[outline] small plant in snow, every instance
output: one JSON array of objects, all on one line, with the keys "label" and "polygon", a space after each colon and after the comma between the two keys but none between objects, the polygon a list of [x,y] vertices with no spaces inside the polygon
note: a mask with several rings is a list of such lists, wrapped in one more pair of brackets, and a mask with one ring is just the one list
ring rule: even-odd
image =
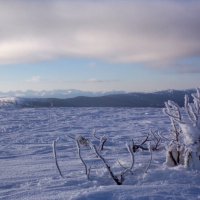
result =
[{"label": "small plant in snow", "polygon": [[[134,165],[135,161],[134,154],[136,150],[140,148],[144,150],[149,150],[151,155],[151,157],[147,167],[146,168],[144,172],[147,173],[148,170],[151,164],[152,158],[151,144],[149,147],[143,147],[143,146],[148,140],[149,134],[146,138],[140,145],[135,145],[132,139],[126,146],[128,153],[129,151],[130,157],[130,163],[129,167],[126,167],[122,165],[118,160],[118,162],[121,168],[121,172],[120,172],[116,174],[112,168],[107,160],[102,153],[104,149],[104,145],[107,140],[107,138],[105,135],[101,137],[96,136],[96,130],[93,134],[94,138],[99,140],[99,144],[97,147],[90,139],[86,139],[85,137],[79,135],[75,137],[69,136],[76,144],[77,148],[78,155],[85,169],[85,173],[87,177],[88,181],[90,178],[91,166],[88,166],[83,157],[81,153],[84,148],[88,148],[88,147],[95,157],[100,159],[107,170],[109,174],[112,179],[117,185],[121,185],[124,183],[125,179],[128,174],[133,174],[132,172]],[[53,152],[55,160],[56,166],[61,177],[64,178],[63,174],[58,164],[58,162],[56,150],[56,144],[58,140],[58,139],[54,141],[53,142]]]},{"label": "small plant in snow", "polygon": [[[147,135],[145,139],[139,144],[134,143],[133,146],[133,152],[137,152],[139,150],[145,151],[149,151],[149,147],[151,150],[152,151],[157,151],[159,150],[161,145],[162,139],[158,130],[155,131],[151,130],[150,131]],[[151,142],[150,141],[152,142],[150,148],[147,144],[147,142]]]},{"label": "small plant in snow", "polygon": [[171,125],[172,125],[170,142],[167,148],[166,165],[171,166],[183,165],[187,168],[200,170],[200,89],[197,89],[196,94],[192,94],[193,99],[193,103],[189,103],[189,98],[186,94],[185,98],[184,109],[188,117],[183,118],[179,107],[175,102],[171,101],[166,102],[164,111],[169,117],[171,121]]}]

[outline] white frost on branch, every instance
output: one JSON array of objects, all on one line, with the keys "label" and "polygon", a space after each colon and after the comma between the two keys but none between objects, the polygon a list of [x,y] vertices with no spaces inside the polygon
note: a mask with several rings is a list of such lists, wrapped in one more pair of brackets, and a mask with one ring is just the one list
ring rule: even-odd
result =
[{"label": "white frost on branch", "polygon": [[[94,133],[95,138],[100,139],[100,143],[98,148],[95,144],[93,144],[91,140],[84,137],[80,135],[76,135],[75,137],[68,135],[75,143],[77,148],[79,158],[81,161],[85,169],[85,173],[89,181],[90,175],[91,167],[88,166],[86,162],[84,157],[82,155],[82,151],[84,148],[90,151],[95,158],[99,158],[101,160],[108,171],[110,176],[114,181],[117,185],[121,185],[124,183],[125,179],[128,174],[133,174],[133,169],[135,162],[135,156],[134,158],[135,148],[136,148],[134,143],[133,140],[130,141],[126,144],[127,150],[130,155],[130,165],[127,167],[123,166],[119,161],[119,163],[122,168],[120,174],[118,171],[117,175],[112,168],[109,163],[109,160],[106,159],[102,153],[103,149],[99,147],[103,147],[103,142],[107,140],[104,139],[108,137],[104,136],[100,138],[98,138]],[[58,139],[53,142],[53,150],[56,166],[58,170],[61,177],[64,177],[62,173],[58,164],[58,162],[56,154],[56,143]],[[146,173],[149,168],[151,164],[152,156],[152,149],[150,149],[150,145],[147,149],[148,150],[150,151],[151,157],[145,172]],[[143,149],[144,151],[145,148],[140,147],[148,141],[149,135],[150,134],[148,134],[144,141],[138,146],[136,147]],[[89,151],[86,155],[88,159]]]},{"label": "white frost on branch", "polygon": [[59,139],[58,137],[55,141],[54,140],[52,145],[53,147],[53,153],[55,161],[56,167],[57,168],[59,173],[62,178],[64,178],[64,177],[59,166],[57,156],[56,147],[56,143],[57,143]]},{"label": "white frost on branch", "polygon": [[181,164],[190,169],[196,169],[200,170],[200,89],[197,90],[196,94],[192,94],[193,99],[193,103],[189,103],[189,96],[185,95],[184,107],[184,111],[186,112],[188,119],[183,119],[181,115],[180,108],[175,102],[171,101],[166,102],[164,111],[169,117],[171,121],[172,129],[171,133],[172,133],[171,141],[168,146],[166,158],[166,162],[168,166],[176,166]]},{"label": "white frost on branch", "polygon": [[200,135],[200,131],[199,127],[195,126],[191,125],[193,124],[183,123],[181,123],[179,124],[182,131],[184,144],[186,145],[190,145],[194,144],[199,141]]}]

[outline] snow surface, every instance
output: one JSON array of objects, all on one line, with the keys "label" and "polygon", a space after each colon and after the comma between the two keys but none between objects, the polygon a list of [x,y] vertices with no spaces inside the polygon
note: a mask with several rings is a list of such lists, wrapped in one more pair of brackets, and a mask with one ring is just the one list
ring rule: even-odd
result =
[{"label": "snow surface", "polygon": [[[133,173],[127,176],[124,185],[118,186],[113,182],[101,161],[93,155],[86,149],[84,154],[87,164],[92,165],[90,181],[88,181],[84,172],[84,168],[78,158],[76,146],[72,140],[67,137],[68,134],[73,135],[79,134],[85,137],[92,139],[91,133],[95,127],[99,136],[106,134],[109,138],[105,148],[104,156],[111,165],[114,172],[122,170],[117,161],[118,158],[124,165],[129,166],[130,162],[129,155],[125,146],[126,142],[133,138],[135,142],[142,140],[148,132],[150,128],[154,129],[159,129],[167,137],[170,126],[170,122],[167,116],[162,113],[162,109],[148,108],[131,109],[127,108],[60,108],[22,109],[6,108],[0,110],[0,199],[31,200],[88,200],[92,199],[99,200],[125,200],[138,199],[142,200],[149,199],[189,199],[193,200],[200,199],[200,173],[197,171],[189,171],[181,167],[169,168],[165,166],[165,149],[163,148],[157,152],[153,152],[153,161],[146,175],[144,172],[149,161],[150,157],[149,152],[144,152],[140,151],[135,154],[135,163]],[[57,153],[59,164],[65,179],[60,178],[53,158],[52,147],[52,143],[57,137],[61,137],[57,144]]]}]

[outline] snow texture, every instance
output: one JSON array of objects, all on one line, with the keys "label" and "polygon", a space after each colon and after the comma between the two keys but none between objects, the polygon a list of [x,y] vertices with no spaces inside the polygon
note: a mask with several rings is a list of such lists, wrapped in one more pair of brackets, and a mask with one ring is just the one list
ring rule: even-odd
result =
[{"label": "snow texture", "polygon": [[[98,136],[106,135],[108,140],[102,153],[116,174],[121,168],[117,161],[118,160],[125,166],[129,166],[130,162],[130,155],[127,151],[126,144],[131,139],[139,143],[145,138],[150,129],[154,130],[158,129],[163,132],[164,137],[168,137],[168,130],[170,126],[170,121],[168,117],[164,115],[161,109],[149,108],[132,109],[124,108],[61,108],[23,109],[5,108],[0,110],[0,199],[3,200],[64,200],[89,200],[93,199],[98,200],[125,200],[138,199],[142,200],[151,199],[159,200],[162,199],[195,200],[200,199],[200,171],[188,171],[182,166],[170,168],[165,165],[165,149],[153,152],[153,156],[152,163],[147,173],[144,172],[149,163],[150,155],[149,151],[140,151],[135,154],[135,162],[133,170],[133,174],[128,175],[122,186],[116,185],[110,177],[102,162],[92,154],[91,155],[86,147],[83,153],[84,158],[88,165],[92,166],[90,180],[87,180],[84,167],[78,157],[76,145],[67,135],[74,136],[81,135],[92,140],[92,132],[95,127]],[[58,138],[57,144],[57,152],[58,162],[63,174],[64,178],[61,178],[55,164],[52,147],[52,142]]]}]

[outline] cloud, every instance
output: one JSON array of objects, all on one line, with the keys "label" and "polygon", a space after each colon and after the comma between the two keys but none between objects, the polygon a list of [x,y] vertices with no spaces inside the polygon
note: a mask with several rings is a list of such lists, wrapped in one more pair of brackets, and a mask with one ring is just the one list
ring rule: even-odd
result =
[{"label": "cloud", "polygon": [[113,82],[117,82],[120,80],[104,80],[93,78],[90,79],[85,82],[92,83],[108,83],[111,82],[109,83]]},{"label": "cloud", "polygon": [[100,80],[93,78],[90,79],[86,81],[92,83],[99,83],[106,82],[104,80]]},{"label": "cloud", "polygon": [[56,1],[51,0],[45,1],[6,0],[8,1],[1,1],[0,14],[0,22],[1,26],[0,39],[0,64],[11,63],[35,62],[63,57],[77,57],[107,60],[105,61],[127,63],[141,62],[149,65],[162,66],[184,58],[188,58],[192,56],[200,57],[200,2],[195,0],[189,1],[177,1],[171,0],[167,1],[155,0],[150,1],[145,0],[137,1],[122,1],[118,0],[114,1],[95,1],[89,0],[83,1],[79,0],[75,1],[64,1],[60,0]]},{"label": "cloud", "polygon": [[29,79],[25,81],[27,82],[34,83],[37,83],[41,81],[41,77],[39,76],[33,76]]},{"label": "cloud", "polygon": [[200,74],[200,65],[197,66],[188,64],[189,65],[184,65],[183,63],[180,67],[180,64],[179,66],[175,66],[175,68],[176,72],[184,74]]}]

